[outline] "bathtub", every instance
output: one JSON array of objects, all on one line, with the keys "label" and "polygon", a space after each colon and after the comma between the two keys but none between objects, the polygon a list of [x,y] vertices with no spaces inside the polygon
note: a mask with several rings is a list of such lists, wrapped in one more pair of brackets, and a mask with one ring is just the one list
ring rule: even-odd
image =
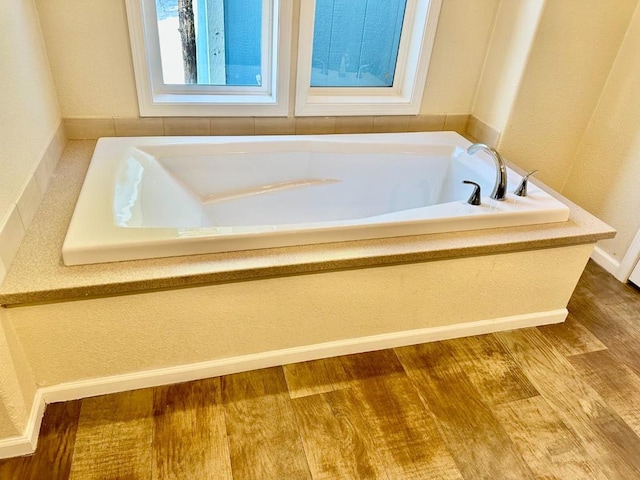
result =
[{"label": "bathtub", "polygon": [[[489,198],[495,179],[495,165],[483,151],[471,156],[465,152],[470,142],[454,132],[306,136],[232,137],[155,137],[103,138],[98,141],[63,244],[62,253],[65,265],[73,265],[287,246],[537,224],[569,220],[569,208],[531,183],[526,198],[511,194],[522,177],[508,170],[508,198],[500,203]],[[466,202],[473,189],[462,180],[478,182],[482,190],[482,205],[473,207]]]}]

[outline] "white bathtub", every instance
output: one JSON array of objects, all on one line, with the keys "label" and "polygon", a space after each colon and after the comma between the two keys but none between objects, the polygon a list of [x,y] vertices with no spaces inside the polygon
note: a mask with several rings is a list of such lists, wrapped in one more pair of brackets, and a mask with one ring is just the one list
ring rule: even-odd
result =
[{"label": "white bathtub", "polygon": [[[470,142],[453,132],[395,134],[251,137],[167,137],[107,138],[99,139],[63,245],[63,263],[72,265],[228,251],[502,227],[567,221],[570,209],[530,183],[526,199],[512,194],[521,177],[510,170],[507,201],[497,202],[489,198],[495,179],[495,164],[484,152],[470,157],[465,151]],[[479,183],[482,188],[482,206],[473,206],[466,203],[472,189],[461,182],[466,179]]]}]

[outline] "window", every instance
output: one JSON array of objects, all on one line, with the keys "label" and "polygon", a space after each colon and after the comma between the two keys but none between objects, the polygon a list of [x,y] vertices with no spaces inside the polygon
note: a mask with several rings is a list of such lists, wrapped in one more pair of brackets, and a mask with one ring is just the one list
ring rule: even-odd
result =
[{"label": "window", "polygon": [[301,7],[296,104],[295,115],[364,115],[387,114],[417,114],[420,108],[441,0],[304,0]]},{"label": "window", "polygon": [[[293,0],[126,0],[137,89],[141,116],[287,116],[288,110]],[[419,113],[440,8],[441,0],[300,0],[300,8],[295,115],[398,115]]]},{"label": "window", "polygon": [[313,34],[310,87],[391,87],[393,82],[400,38],[407,0],[362,1],[326,0],[316,0]]},{"label": "window", "polygon": [[278,116],[288,114],[289,72],[292,0],[126,0],[140,111],[142,116]]}]

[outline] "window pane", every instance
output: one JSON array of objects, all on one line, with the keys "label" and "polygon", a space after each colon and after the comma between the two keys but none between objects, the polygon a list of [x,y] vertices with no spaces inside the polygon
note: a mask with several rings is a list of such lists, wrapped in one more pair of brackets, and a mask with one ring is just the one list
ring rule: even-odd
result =
[{"label": "window pane", "polygon": [[261,36],[262,14],[262,0],[225,0],[224,5],[225,27],[226,79],[228,85],[261,85]]},{"label": "window pane", "polygon": [[178,9],[178,0],[156,0],[156,8],[158,20],[158,29],[164,84],[180,84],[184,83],[184,73],[181,42],[179,30]]},{"label": "window pane", "polygon": [[[164,84],[178,84],[193,83],[209,85],[258,86],[262,84],[261,72],[262,64],[262,0],[172,0],[155,0],[156,6],[163,78]],[[189,38],[183,39],[179,29],[192,26],[195,34],[192,38],[195,49],[195,55],[185,59],[183,41],[190,42]],[[192,15],[180,20],[179,3],[192,6]],[[185,67],[188,71],[190,62],[194,66],[197,73],[193,82],[185,76]]]},{"label": "window pane", "polygon": [[311,87],[389,87],[393,84],[401,32],[407,0],[316,0],[312,60]]}]

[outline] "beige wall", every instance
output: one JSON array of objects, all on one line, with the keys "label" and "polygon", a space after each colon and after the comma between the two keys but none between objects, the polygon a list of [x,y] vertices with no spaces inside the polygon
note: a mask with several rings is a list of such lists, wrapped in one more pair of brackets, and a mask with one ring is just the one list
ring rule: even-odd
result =
[{"label": "beige wall", "polygon": [[481,73],[493,26],[500,0],[443,0],[421,111],[422,114],[461,113],[470,113]]},{"label": "beige wall", "polygon": [[622,259],[640,225],[640,56],[638,50],[640,43],[640,8],[638,6],[598,104],[573,159],[573,167],[563,191],[570,198],[618,230],[616,238],[602,242],[601,247],[618,261]]},{"label": "beige wall", "polygon": [[[23,223],[28,223],[27,219],[21,218],[16,206],[28,185],[32,188],[38,188],[32,180],[34,172],[59,124],[60,116],[36,9],[33,0],[0,0],[0,110],[0,230],[5,220],[9,219],[1,233],[0,255],[11,257],[5,250],[23,231]],[[21,434],[31,407],[35,389],[26,360],[20,354],[20,349],[11,333],[5,334],[5,323],[0,321],[0,437]],[[4,265],[0,258],[0,283],[3,279]]]},{"label": "beige wall", "polygon": [[473,115],[487,125],[500,133],[505,129],[526,65],[531,47],[546,0],[510,0],[501,2],[497,15],[481,78],[478,87],[472,111]]},{"label": "beige wall", "polygon": [[0,308],[0,439],[22,434],[31,410],[36,392],[34,379],[31,368],[20,345],[19,345],[11,326],[2,315]]},{"label": "beige wall", "polygon": [[589,244],[568,247],[427,262],[423,263],[302,275],[115,297],[0,310],[0,318],[12,325],[32,367],[38,386],[44,386],[220,359],[374,335],[564,309],[593,247]]},{"label": "beige wall", "polygon": [[33,0],[0,0],[0,166],[2,170],[0,176],[0,226],[17,201],[36,167],[39,160],[58,125],[60,116],[43,41]]},{"label": "beige wall", "polygon": [[[63,117],[68,118],[119,117],[134,117],[138,115],[138,108],[124,0],[94,0],[79,2],[75,0],[36,0]],[[422,109],[422,113],[469,113],[475,93],[499,0],[444,0]],[[289,102],[293,106],[293,96]]]},{"label": "beige wall", "polygon": [[0,401],[0,439],[7,438],[18,435],[21,433],[16,427],[13,422],[5,406],[3,401]]},{"label": "beige wall", "polygon": [[548,0],[543,10],[524,73],[509,119],[500,139],[499,147],[505,156],[525,169],[540,169],[538,177],[553,188],[560,190],[568,177],[576,151],[599,99],[638,0],[617,0],[613,2],[598,0]]},{"label": "beige wall", "polygon": [[36,0],[59,101],[63,117],[133,117],[138,115],[137,98],[130,49],[124,0],[91,0],[79,2],[75,0]]}]

